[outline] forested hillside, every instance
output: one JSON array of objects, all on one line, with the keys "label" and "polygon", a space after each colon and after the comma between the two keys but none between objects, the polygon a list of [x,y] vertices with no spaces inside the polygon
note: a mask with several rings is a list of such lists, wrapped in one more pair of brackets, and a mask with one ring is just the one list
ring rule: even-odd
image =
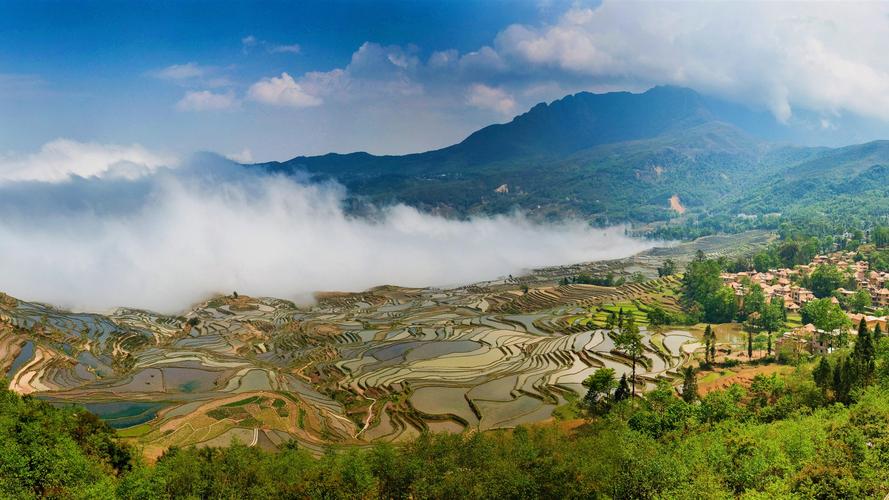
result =
[{"label": "forested hillside", "polygon": [[885,203],[872,198],[887,195],[889,148],[881,142],[836,149],[791,146],[774,140],[778,135],[766,117],[678,87],[656,87],[640,95],[624,92],[604,94],[579,93],[547,104],[540,104],[506,124],[491,125],[476,132],[458,144],[440,150],[402,156],[376,156],[365,153],[335,154],[254,165],[269,172],[291,174],[307,172],[317,179],[334,179],[348,187],[350,209],[360,211],[369,206],[399,202],[454,216],[501,213],[519,209],[540,220],[570,216],[581,217],[598,224],[669,221],[685,213],[680,222],[703,221],[705,227],[734,229],[767,226],[761,221],[731,221],[715,224],[713,217],[756,216],[774,213],[835,212],[869,218],[887,214]]}]

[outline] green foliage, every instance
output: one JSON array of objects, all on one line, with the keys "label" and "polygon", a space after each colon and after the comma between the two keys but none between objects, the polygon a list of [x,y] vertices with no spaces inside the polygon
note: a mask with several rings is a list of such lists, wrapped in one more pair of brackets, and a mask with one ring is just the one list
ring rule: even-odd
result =
[{"label": "green foliage", "polygon": [[836,289],[846,286],[850,286],[849,277],[834,266],[825,264],[818,266],[807,278],[805,283],[815,296],[819,298],[829,297]]},{"label": "green foliage", "polygon": [[632,395],[635,396],[636,390],[636,369],[639,358],[644,354],[644,347],[639,329],[636,325],[632,315],[625,321],[620,321],[620,331],[614,340],[615,348],[629,357],[632,363],[632,374],[631,379],[632,391]]},{"label": "green foliage", "polygon": [[676,264],[674,260],[667,258],[669,259],[665,259],[661,266],[657,267],[658,276],[661,277],[669,276],[674,274],[677,272],[677,268]]},{"label": "green foliage", "polygon": [[0,497],[10,498],[100,496],[109,492],[115,476],[129,469],[132,461],[131,450],[116,440],[112,429],[94,415],[79,409],[57,409],[46,403],[31,397],[21,397],[7,390],[5,382],[0,390]]},{"label": "green foliage", "polygon": [[625,283],[625,279],[622,277],[616,277],[613,272],[603,276],[593,276],[586,274],[581,274],[574,276],[565,277],[560,280],[560,285],[579,284],[583,284],[603,286],[619,286]]},{"label": "green foliage", "polygon": [[817,328],[826,332],[830,332],[850,325],[850,321],[846,315],[838,305],[834,304],[827,298],[810,300],[800,309],[803,323],[806,324],[811,323]]},{"label": "green foliage", "polygon": [[847,300],[846,305],[853,312],[858,313],[862,313],[872,305],[872,298],[866,289],[859,289]]},{"label": "green foliage", "polygon": [[598,414],[606,412],[612,401],[612,393],[618,386],[614,370],[610,368],[599,368],[591,375],[584,380],[582,384],[589,389],[583,400],[583,406],[593,414]]},{"label": "green foliage", "polygon": [[731,288],[724,286],[720,277],[722,269],[717,261],[703,258],[698,258],[688,264],[682,279],[683,302],[688,311],[701,310],[704,321],[718,323],[731,321],[735,315],[737,306],[734,294]]},{"label": "green foliage", "polygon": [[690,403],[696,400],[698,396],[697,394],[698,388],[697,384],[696,371],[693,366],[685,366],[682,372],[683,376],[682,393],[682,398],[685,402]]}]

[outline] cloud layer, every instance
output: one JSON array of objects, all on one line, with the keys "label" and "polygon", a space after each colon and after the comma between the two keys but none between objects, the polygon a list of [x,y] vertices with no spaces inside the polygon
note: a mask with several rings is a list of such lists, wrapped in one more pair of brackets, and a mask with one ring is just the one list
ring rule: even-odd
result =
[{"label": "cloud layer", "polygon": [[889,38],[889,4],[877,2],[629,2],[606,0],[598,8],[571,8],[554,25],[537,27],[514,25],[500,33],[495,42],[496,52],[514,67],[522,65],[588,78],[628,82],[647,85],[673,83],[766,107],[780,120],[787,121],[796,106],[832,114],[844,111],[889,120],[889,65],[882,42]]},{"label": "cloud layer", "polygon": [[[865,127],[867,119],[881,122],[884,131],[889,123],[889,58],[884,57],[884,41],[889,38],[889,2],[645,2],[605,0],[593,8],[578,2],[548,23],[508,25],[486,45],[463,52],[451,48],[384,45],[369,40],[356,49],[346,65],[322,71],[284,72],[255,79],[237,90],[237,95],[265,106],[277,106],[311,128],[300,135],[302,140],[320,142],[334,130],[348,137],[349,146],[320,147],[312,152],[366,150],[380,153],[409,152],[452,144],[477,127],[507,118],[543,100],[549,101],[577,91],[643,90],[661,84],[679,85],[771,112],[778,122],[794,127],[800,137],[825,138],[818,131]],[[200,70],[192,63],[164,69],[168,77],[190,76]],[[247,36],[242,46],[296,51],[296,47],[278,46]],[[398,126],[403,114],[415,117],[410,126]],[[367,123],[387,123],[369,133]],[[193,110],[217,108],[215,106],[183,106]],[[327,128],[315,134],[319,125]]]},{"label": "cloud layer", "polygon": [[92,178],[72,177],[56,182],[17,182],[0,184],[0,288],[20,298],[44,301],[84,310],[104,310],[124,305],[176,313],[211,294],[237,292],[297,299],[319,290],[359,290],[386,283],[410,286],[457,285],[514,273],[530,267],[625,256],[649,245],[626,237],[620,229],[593,229],[575,221],[540,227],[518,215],[457,221],[424,214],[403,205],[388,207],[372,218],[352,218],[340,209],[345,192],[339,185],[302,183],[290,178],[262,175],[216,156],[197,155],[176,168],[143,167],[141,175],[124,178],[105,174],[108,168],[77,169],[72,172],[101,172]]}]

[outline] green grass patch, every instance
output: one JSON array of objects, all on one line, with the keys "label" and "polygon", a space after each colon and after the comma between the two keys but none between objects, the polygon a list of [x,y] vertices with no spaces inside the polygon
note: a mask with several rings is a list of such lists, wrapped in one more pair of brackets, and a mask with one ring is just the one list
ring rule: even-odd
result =
[{"label": "green grass patch", "polygon": [[577,403],[578,399],[579,399],[577,395],[573,393],[567,393],[565,403],[556,407],[552,412],[553,417],[560,421],[577,419],[583,417],[582,412]]},{"label": "green grass patch", "polygon": [[300,429],[305,429],[305,423],[306,411],[301,407],[300,406],[297,420],[297,424]]},{"label": "green grass patch", "polygon": [[260,396],[252,396],[241,400],[223,405],[220,407],[226,408],[243,406],[255,403],[259,404],[264,398]]},{"label": "green grass patch", "polygon": [[117,432],[118,436],[126,438],[131,438],[140,437],[145,435],[152,431],[152,427],[147,424],[140,424],[140,425],[118,430]]}]

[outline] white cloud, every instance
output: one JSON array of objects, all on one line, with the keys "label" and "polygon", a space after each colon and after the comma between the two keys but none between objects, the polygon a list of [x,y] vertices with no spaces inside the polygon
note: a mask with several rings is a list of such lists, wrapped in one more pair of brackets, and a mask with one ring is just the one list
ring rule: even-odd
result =
[{"label": "white cloud", "polygon": [[38,152],[27,155],[14,155],[0,156],[0,183],[12,181],[31,181],[54,182],[64,181],[73,175],[82,177],[103,176],[134,178],[151,172],[162,166],[175,166],[178,160],[173,156],[152,152],[137,144],[131,145],[110,145],[87,142],[80,142],[60,138],[45,144]]},{"label": "white cloud", "polygon": [[154,72],[153,75],[158,78],[167,80],[180,81],[195,79],[205,76],[210,69],[193,62],[183,64],[175,64]]},{"label": "white cloud", "polygon": [[622,82],[629,85],[677,84],[770,109],[779,120],[788,120],[796,106],[823,112],[849,111],[861,115],[889,119],[889,65],[883,42],[889,38],[889,4],[881,2],[854,3],[762,2],[630,2],[606,0],[597,8],[571,8],[554,25],[538,26],[513,25],[499,34],[495,44],[498,54],[508,60],[513,72],[526,73],[532,71],[567,80],[584,78],[592,82]]},{"label": "white cloud", "polygon": [[[292,178],[259,175],[223,160],[203,158],[203,166],[193,162],[132,181],[111,181],[96,178],[76,183],[0,186],[0,273],[3,290],[18,297],[87,310],[106,310],[122,305],[148,308],[175,313],[214,293],[237,291],[251,295],[296,298],[320,290],[361,290],[384,283],[408,286],[457,285],[517,273],[532,267],[625,256],[650,246],[651,242],[628,239],[621,229],[607,230],[592,228],[583,222],[537,225],[517,215],[457,221],[426,214],[401,205],[386,209],[372,220],[350,216],[342,211],[343,187],[329,184],[300,184]],[[68,206],[74,198],[78,209]]]},{"label": "white cloud", "polygon": [[282,53],[299,54],[301,51],[301,46],[298,44],[284,44],[282,45],[270,45],[267,50],[271,53]]},{"label": "white cloud", "polygon": [[477,83],[470,86],[467,92],[467,103],[474,107],[482,109],[492,110],[504,115],[511,115],[515,111],[516,103],[512,96],[500,88],[490,87],[481,83]]},{"label": "white cloud", "polygon": [[233,161],[244,164],[253,163],[254,159],[252,152],[249,148],[245,148],[240,152],[226,155],[226,158]]},{"label": "white cloud", "polygon": [[183,111],[204,111],[225,110],[234,108],[238,106],[238,101],[233,92],[219,93],[210,92],[211,91],[189,91],[185,95],[176,105],[176,109]]},{"label": "white cloud", "polygon": [[250,52],[251,49],[258,47],[264,47],[266,52],[273,54],[287,53],[290,54],[299,54],[301,51],[301,46],[295,43],[289,44],[278,44],[259,39],[253,35],[249,35],[241,39],[242,50],[245,54]]},{"label": "white cloud", "polygon": [[306,92],[304,88],[287,73],[283,72],[280,77],[265,78],[253,84],[248,91],[248,97],[255,101],[271,105],[301,108],[322,105],[322,99]]}]

